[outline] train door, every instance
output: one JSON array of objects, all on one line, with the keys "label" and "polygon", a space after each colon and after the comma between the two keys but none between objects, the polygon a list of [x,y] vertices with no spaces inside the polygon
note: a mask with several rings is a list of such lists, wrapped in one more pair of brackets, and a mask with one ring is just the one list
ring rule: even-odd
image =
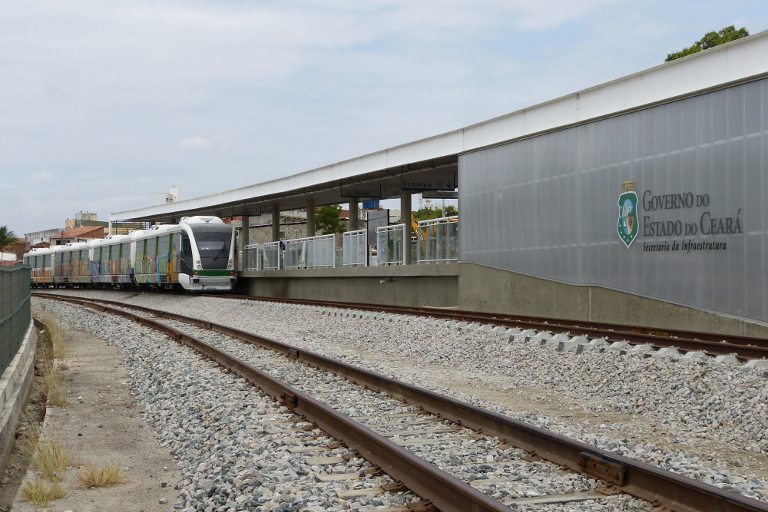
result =
[{"label": "train door", "polygon": [[158,276],[161,283],[165,283],[169,282],[169,263],[170,259],[169,254],[170,249],[169,236],[167,235],[162,235],[157,238],[157,266]]},{"label": "train door", "polygon": [[181,252],[182,256],[180,262],[180,268],[181,272],[193,276],[193,258],[191,240],[186,232],[181,232]]},{"label": "train door", "polygon": [[157,264],[157,250],[158,248],[157,237],[151,237],[146,239],[146,247],[149,266],[148,270],[150,274],[148,282],[155,283],[159,283],[159,274]]},{"label": "train door", "polygon": [[180,271],[180,262],[182,255],[182,235],[179,231],[170,235],[170,262],[171,282],[178,283],[178,274]]}]

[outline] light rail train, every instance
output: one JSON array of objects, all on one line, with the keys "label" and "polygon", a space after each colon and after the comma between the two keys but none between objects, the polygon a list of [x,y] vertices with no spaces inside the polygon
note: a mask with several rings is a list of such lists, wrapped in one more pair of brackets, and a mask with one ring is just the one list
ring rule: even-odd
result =
[{"label": "light rail train", "polygon": [[156,225],[147,230],[134,231],[127,235],[111,235],[106,238],[33,250],[23,256],[24,262],[32,268],[32,286],[40,287],[61,286],[84,286],[134,288],[181,288],[192,291],[230,291],[236,282],[235,259],[235,229],[216,216],[183,217],[178,225]]}]

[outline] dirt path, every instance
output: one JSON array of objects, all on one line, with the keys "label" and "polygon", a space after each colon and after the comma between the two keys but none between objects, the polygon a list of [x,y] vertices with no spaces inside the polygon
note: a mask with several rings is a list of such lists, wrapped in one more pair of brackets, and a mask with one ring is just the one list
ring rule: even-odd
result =
[{"label": "dirt path", "polygon": [[[116,347],[85,332],[67,331],[66,336],[73,349],[62,363],[71,380],[68,406],[47,409],[44,431],[55,432],[73,452],[75,465],[91,464],[98,467],[116,465],[122,468],[129,482],[108,488],[83,488],[76,479],[77,466],[69,468],[63,484],[69,491],[65,497],[50,504],[48,508],[51,512],[70,510],[97,512],[102,511],[165,511],[172,507],[178,491],[173,488],[180,475],[167,449],[160,446],[151,429],[142,422],[140,411],[128,388],[129,377],[124,369],[122,356]],[[28,512],[41,510],[17,496],[13,504],[13,511]]]}]

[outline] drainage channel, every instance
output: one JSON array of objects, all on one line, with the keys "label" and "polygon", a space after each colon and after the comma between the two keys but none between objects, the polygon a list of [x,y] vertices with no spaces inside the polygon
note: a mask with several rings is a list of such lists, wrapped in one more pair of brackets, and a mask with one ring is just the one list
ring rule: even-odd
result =
[{"label": "drainage channel", "polygon": [[[243,376],[346,445],[443,511],[490,510],[510,510],[508,505],[575,501],[620,492],[648,501],[644,507],[659,506],[681,511],[768,511],[767,504],[644,464],[467,404],[262,337],[196,319],[110,301],[75,299],[46,293],[45,297],[56,298],[133,318],[192,346],[229,369]],[[491,451],[500,455],[493,463],[508,468],[519,477],[519,463],[540,464],[535,471],[560,472],[563,468],[604,481],[599,485],[594,483],[569,494],[508,499],[500,502],[450,473],[442,471],[425,459],[441,458],[427,449],[422,458],[416,454],[424,447],[444,446],[450,443],[469,450],[469,458]],[[300,362],[347,379],[339,388],[330,390],[322,400],[330,402],[334,400],[359,405],[376,394],[380,404],[364,407],[366,411],[384,410],[383,415],[366,413],[360,419],[369,426],[362,425],[328,405],[299,389],[279,381],[256,366],[261,365],[274,373],[275,361],[243,353],[240,358],[222,352],[198,338],[206,337],[205,332],[195,332],[195,337],[159,321],[127,314],[125,307],[147,314],[195,325],[200,328],[229,336],[280,353],[283,361]],[[492,478],[475,478],[475,485],[496,496],[499,482],[476,482]],[[394,400],[408,403],[414,408],[392,414]],[[299,381],[317,382],[318,377],[304,376]],[[107,308],[101,304],[114,304],[121,309]],[[493,474],[495,465],[485,464]],[[246,362],[254,356],[256,365]],[[456,466],[465,467],[460,459]]]}]

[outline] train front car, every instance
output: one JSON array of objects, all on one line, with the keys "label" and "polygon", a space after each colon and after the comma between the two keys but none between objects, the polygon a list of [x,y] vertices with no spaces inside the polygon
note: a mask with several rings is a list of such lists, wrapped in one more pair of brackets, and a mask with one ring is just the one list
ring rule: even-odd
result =
[{"label": "train front car", "polygon": [[195,291],[231,291],[236,281],[236,273],[234,265],[235,257],[235,230],[231,224],[225,224],[219,217],[205,217],[200,216],[183,218],[180,224],[182,228],[182,255],[179,267],[178,282],[185,289]]}]

